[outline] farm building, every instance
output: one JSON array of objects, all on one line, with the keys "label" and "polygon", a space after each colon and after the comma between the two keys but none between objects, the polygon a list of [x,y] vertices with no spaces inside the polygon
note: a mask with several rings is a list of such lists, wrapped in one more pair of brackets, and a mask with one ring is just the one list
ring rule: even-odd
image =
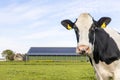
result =
[{"label": "farm building", "polygon": [[74,47],[31,47],[28,52],[27,55],[27,59],[30,60],[46,60],[59,61],[63,61],[61,60],[65,61],[76,60],[81,60],[82,57],[81,56],[76,54],[76,48]]}]

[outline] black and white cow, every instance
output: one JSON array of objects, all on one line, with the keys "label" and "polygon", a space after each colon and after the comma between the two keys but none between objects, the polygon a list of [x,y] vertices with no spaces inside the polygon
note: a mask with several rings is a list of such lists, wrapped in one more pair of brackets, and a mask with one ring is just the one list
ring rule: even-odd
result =
[{"label": "black and white cow", "polygon": [[77,45],[76,52],[79,54],[86,54],[90,59],[95,70],[96,74],[97,80],[120,80],[120,34],[114,30],[108,27],[105,26],[108,25],[111,20],[111,18],[107,17],[103,17],[98,20],[99,21],[94,20],[92,16],[90,14],[86,13],[82,13],[74,23],[67,19],[62,21],[61,24],[66,28],[69,30],[72,29],[74,29],[76,34],[77,40]]}]

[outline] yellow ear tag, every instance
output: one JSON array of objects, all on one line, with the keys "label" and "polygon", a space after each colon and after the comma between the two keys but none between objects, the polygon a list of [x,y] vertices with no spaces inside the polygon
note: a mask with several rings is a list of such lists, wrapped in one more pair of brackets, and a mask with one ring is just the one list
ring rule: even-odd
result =
[{"label": "yellow ear tag", "polygon": [[72,28],[68,23],[67,28],[68,30],[72,29]]},{"label": "yellow ear tag", "polygon": [[106,28],[106,23],[104,22],[101,26],[101,28]]}]

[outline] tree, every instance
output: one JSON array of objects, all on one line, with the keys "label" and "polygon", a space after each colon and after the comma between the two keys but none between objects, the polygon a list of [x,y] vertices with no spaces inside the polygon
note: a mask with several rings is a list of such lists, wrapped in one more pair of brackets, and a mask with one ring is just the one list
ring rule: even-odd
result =
[{"label": "tree", "polygon": [[8,50],[4,50],[1,54],[2,54],[2,56],[6,57],[6,59],[11,61],[14,60],[14,56],[15,54],[12,50],[6,49]]}]

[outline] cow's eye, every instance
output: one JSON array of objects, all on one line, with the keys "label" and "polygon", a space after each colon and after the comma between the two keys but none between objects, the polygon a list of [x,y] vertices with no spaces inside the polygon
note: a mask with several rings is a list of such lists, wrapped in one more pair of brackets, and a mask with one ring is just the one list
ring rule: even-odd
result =
[{"label": "cow's eye", "polygon": [[91,30],[90,29],[89,36],[89,43],[90,41],[93,45],[94,39],[94,34],[95,32]]},{"label": "cow's eye", "polygon": [[90,27],[89,31],[94,31],[98,28],[97,25],[93,24],[92,23],[91,29]]},{"label": "cow's eye", "polygon": [[79,31],[77,27],[74,27],[75,31]]}]

